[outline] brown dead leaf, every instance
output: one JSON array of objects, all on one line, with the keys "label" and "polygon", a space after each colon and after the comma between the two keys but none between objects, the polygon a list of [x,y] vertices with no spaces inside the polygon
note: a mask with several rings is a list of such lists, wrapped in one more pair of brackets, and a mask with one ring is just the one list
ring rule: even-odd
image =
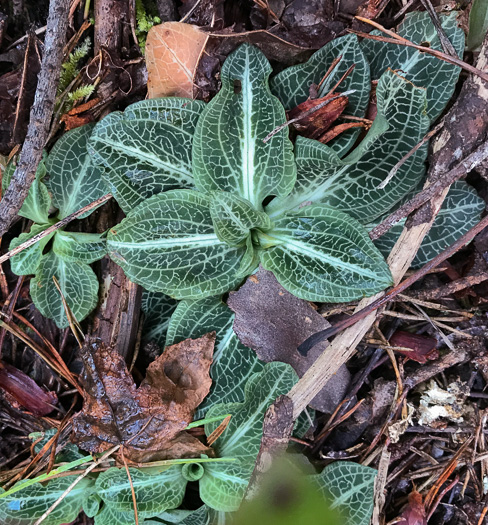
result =
[{"label": "brown dead leaf", "polygon": [[[298,345],[314,333],[328,328],[330,324],[306,301],[299,299],[291,294],[280,285],[272,273],[261,268],[256,274],[250,277],[238,291],[229,294],[228,305],[235,313],[234,330],[243,344],[255,350],[258,357],[265,362],[278,361],[290,364],[301,378],[328,345],[327,341],[318,344],[304,357],[297,350]],[[330,414],[342,400],[349,386],[350,375],[344,364],[310,404],[311,407]]]},{"label": "brown dead leaf", "polygon": [[410,349],[412,351],[404,350],[399,350],[395,349],[396,353],[403,355],[412,360],[422,364],[426,363],[429,360],[434,360],[439,357],[439,353],[437,349],[437,340],[432,337],[420,335],[400,330],[397,330],[390,338],[389,342],[392,346]]},{"label": "brown dead leaf", "polygon": [[83,382],[85,389],[83,410],[75,416],[73,423],[73,441],[81,448],[93,453],[103,452],[118,444],[124,445],[124,454],[129,460],[138,462],[183,457],[194,457],[208,452],[208,448],[184,430],[192,420],[194,411],[207,395],[211,385],[209,370],[212,361],[215,339],[215,331],[198,339],[188,339],[168,348],[148,367],[145,379],[137,389],[123,359],[117,351],[104,345],[86,344],[81,353],[84,364]]},{"label": "brown dead leaf", "polygon": [[98,98],[95,98],[72,109],[63,115],[60,120],[65,123],[65,130],[68,131],[87,124],[95,121],[96,119],[95,115],[89,111],[102,101]]},{"label": "brown dead leaf", "polygon": [[194,80],[197,67],[208,39],[208,34],[201,31],[199,27],[189,24],[177,22],[167,22],[151,28],[148,34],[146,45],[146,61],[148,73],[148,94],[150,98],[177,96],[193,98],[194,90]]}]

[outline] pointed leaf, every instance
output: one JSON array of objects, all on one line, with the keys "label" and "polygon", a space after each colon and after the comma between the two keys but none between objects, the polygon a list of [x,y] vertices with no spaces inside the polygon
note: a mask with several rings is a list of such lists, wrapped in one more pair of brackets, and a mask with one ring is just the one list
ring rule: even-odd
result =
[{"label": "pointed leaf", "polygon": [[[319,85],[335,59],[343,57],[333,71],[323,83],[318,91],[319,98],[325,96],[347,71],[350,66],[355,65],[353,70],[340,85],[336,92],[355,91],[348,96],[347,114],[361,118],[365,116],[366,110],[368,105],[371,85],[369,65],[356,35],[350,34],[333,40],[317,51],[312,56],[306,63],[292,66],[277,74],[270,82],[271,91],[278,97],[288,111],[292,109],[309,98],[310,94],[309,90],[312,84]],[[341,157],[353,144],[360,130],[348,132],[338,139],[329,144],[336,152]]]},{"label": "pointed leaf", "polygon": [[316,483],[326,499],[330,502],[332,509],[336,508],[348,525],[369,525],[373,510],[374,498],[374,484],[377,473],[375,469],[351,462],[339,461],[327,466],[319,475],[311,476],[312,480]]},{"label": "pointed leaf", "polygon": [[[138,513],[141,517],[148,516],[153,516],[168,509],[177,508],[181,503],[184,495],[187,481],[181,476],[181,466],[175,465],[162,471],[154,469],[141,469],[129,468],[137,503]],[[106,506],[113,510],[121,512],[132,512],[132,519],[134,518],[133,509],[133,503],[130,483],[125,469],[111,468],[100,474],[96,482],[96,491]]]},{"label": "pointed leaf", "polygon": [[65,261],[72,262],[83,262],[89,264],[101,259],[107,252],[106,241],[100,234],[92,234],[73,232],[57,231],[54,239],[53,250],[58,256],[62,257]]},{"label": "pointed leaf", "polygon": [[400,76],[388,70],[380,79],[377,89],[378,114],[371,129],[361,144],[342,161],[332,149],[316,141],[299,137],[296,146],[296,157],[298,172],[296,188],[287,198],[273,200],[267,208],[272,219],[281,213],[300,208],[303,204],[322,203],[344,211],[365,224],[387,211],[419,183],[425,172],[424,162],[427,150],[425,146],[408,159],[397,172],[393,181],[382,190],[377,187],[387,177],[391,170],[424,136],[428,129],[429,123],[425,113],[425,90],[417,88]]},{"label": "pointed leaf", "polygon": [[[378,79],[389,68],[397,70],[416,86],[426,88],[427,92],[427,114],[431,121],[436,120],[452,96],[460,73],[461,68],[450,64],[435,57],[418,51],[410,47],[369,40],[364,40],[361,45],[370,64],[372,79]],[[397,30],[399,35],[417,44],[443,51],[436,28],[427,12],[414,12],[406,15],[404,20]],[[464,32],[458,25],[457,19],[458,13],[454,12],[447,15],[440,15],[441,24],[446,34],[453,45],[459,57],[462,57],[464,49]],[[371,34],[384,34],[375,30]]]},{"label": "pointed leaf", "polygon": [[66,261],[51,251],[42,258],[35,277],[31,281],[30,290],[31,296],[35,305],[44,316],[54,320],[59,328],[65,328],[69,325],[62,302],[61,296],[54,283],[53,276],[57,278],[65,299],[77,321],[81,321],[96,307],[98,300],[98,280],[92,269],[84,263]]},{"label": "pointed leaf", "polygon": [[271,227],[271,221],[266,213],[257,211],[250,202],[236,195],[226,192],[219,191],[211,193],[210,211],[215,232],[220,240],[232,246],[237,246],[243,243],[250,234],[250,230],[256,228],[267,232]]},{"label": "pointed leaf", "polygon": [[198,116],[205,105],[201,102],[177,98],[139,102],[129,107],[124,114],[117,117],[105,124],[103,119],[95,128],[89,144],[89,150],[93,153],[95,163],[105,167],[103,174],[113,194],[124,211],[128,212],[148,197],[170,189],[193,186],[193,178],[191,164],[191,153],[194,129]]},{"label": "pointed leaf", "polygon": [[233,329],[234,313],[222,302],[220,297],[211,297],[194,301],[186,300],[179,303],[170,320],[167,335],[166,344],[170,345],[189,338],[193,339],[201,336],[209,331],[215,331],[217,335],[213,363],[210,369],[210,374],[213,380],[210,392],[198,409],[194,417],[197,420],[203,418],[210,407],[217,403],[243,402],[245,398],[245,386],[249,378],[254,374],[261,371],[264,365],[259,360],[254,352],[240,343]]},{"label": "pointed leaf", "polygon": [[[431,260],[449,246],[455,242],[470,229],[479,222],[481,214],[485,209],[485,202],[477,194],[475,190],[464,181],[457,181],[452,186],[429,232],[425,238],[411,266],[415,268],[419,268]],[[391,228],[387,233],[374,242],[384,256],[388,256],[403,230],[405,220],[402,220]],[[366,226],[368,230],[372,229],[376,224]]]},{"label": "pointed leaf", "polygon": [[[200,482],[200,497],[208,506],[220,511],[233,511],[238,509],[246,490],[260,446],[262,434],[262,422],[265,412],[271,403],[280,395],[287,393],[297,380],[296,374],[290,366],[283,363],[267,363],[261,373],[254,374],[249,380],[245,389],[245,402],[241,403],[219,404],[213,406],[207,413],[208,418],[219,414],[230,413],[232,417],[226,429],[213,445],[218,457],[229,457],[238,458],[239,462],[225,463],[208,463],[204,465],[205,473]],[[205,431],[208,436],[219,424],[205,425]]]},{"label": "pointed leaf", "polygon": [[261,261],[264,268],[273,272],[280,284],[297,297],[311,301],[326,302],[346,302],[373,295],[391,285],[392,281],[389,269],[382,255],[369,238],[366,229],[355,220],[344,213],[322,205],[315,205],[305,207],[276,221],[273,229],[266,235],[277,245],[261,252]]},{"label": "pointed leaf", "polygon": [[[166,334],[171,317],[178,303],[170,297],[160,292],[151,292],[144,290],[142,295],[141,308],[145,315],[143,333],[143,338],[148,341],[154,341],[161,349],[165,348]],[[182,340],[189,338],[190,337],[183,337]]]},{"label": "pointed leaf", "polygon": [[[55,233],[52,233],[30,247],[11,257],[10,262],[12,271],[17,275],[27,275],[34,274],[39,266],[44,248]],[[20,235],[12,240],[9,246],[9,250],[13,249],[40,233],[50,226],[49,224],[33,224],[29,232]]]},{"label": "pointed leaf", "polygon": [[467,41],[467,46],[468,50],[473,51],[480,47],[488,30],[488,0],[474,0],[469,14],[469,29]]},{"label": "pointed leaf", "polygon": [[[45,154],[37,169],[35,178],[30,188],[27,196],[18,214],[39,224],[44,224],[49,223],[49,210],[51,206],[51,197],[43,180],[46,174],[45,158]],[[2,195],[6,192],[16,168],[12,161],[6,168],[3,174],[2,181]]]},{"label": "pointed leaf", "polygon": [[[58,218],[62,219],[96,200],[108,192],[106,185],[101,177],[101,170],[93,165],[91,157],[87,152],[87,143],[95,125],[86,125],[65,133],[57,142],[51,151],[46,162],[46,167],[49,177],[47,185],[52,194],[53,204],[59,209]],[[78,218],[84,218],[91,214],[93,210],[90,210]]]},{"label": "pointed leaf", "polygon": [[[67,476],[52,480],[46,485],[36,483],[18,492],[0,499],[0,522],[6,525],[30,525],[40,518],[54,503],[62,497],[64,492],[78,476]],[[43,522],[43,525],[58,525],[75,520],[81,510],[84,499],[93,491],[93,481],[89,478],[84,478],[62,499],[60,503],[47,517]],[[4,491],[0,488],[0,494]]]},{"label": "pointed leaf", "polygon": [[264,144],[263,139],[278,126],[286,121],[285,112],[280,102],[270,92],[267,82],[271,68],[266,58],[258,49],[247,44],[243,44],[227,58],[221,70],[222,88],[207,106],[198,122],[195,134],[193,156],[193,167],[196,187],[205,192],[220,190],[235,193],[251,202],[256,209],[261,210],[263,200],[270,195],[287,195],[294,186],[296,175],[291,143],[288,138],[288,131],[285,127]]},{"label": "pointed leaf", "polygon": [[214,231],[209,209],[210,197],[188,190],[175,190],[156,195],[142,203],[135,209],[118,225],[109,231],[107,242],[110,257],[123,268],[127,276],[134,282],[151,291],[160,291],[177,299],[192,298],[200,298],[227,292],[239,283],[240,278],[236,278],[236,272],[245,249],[231,247],[219,240]]}]

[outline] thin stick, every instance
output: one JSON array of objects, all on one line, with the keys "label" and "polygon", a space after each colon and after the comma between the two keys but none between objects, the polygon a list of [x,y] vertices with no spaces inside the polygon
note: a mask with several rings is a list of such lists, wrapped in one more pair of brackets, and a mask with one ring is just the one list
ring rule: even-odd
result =
[{"label": "thin stick", "polygon": [[488,156],[488,141],[485,141],[482,145],[460,162],[452,169],[435,182],[420,192],[413,198],[391,214],[383,221],[369,232],[369,235],[372,240],[376,240],[389,230],[393,225],[430,200],[451,184],[464,176],[484,161]]},{"label": "thin stick", "polygon": [[56,500],[54,504],[50,506],[47,510],[33,525],[40,525],[63,500],[74,488],[78,483],[82,481],[92,470],[120,448],[121,445],[119,444],[108,451],[100,458],[91,465],[64,491],[60,498]]},{"label": "thin stick", "polygon": [[267,142],[276,134],[284,128],[298,121],[299,121],[327,105],[334,100],[344,96],[347,96],[355,92],[357,90],[350,90],[343,93],[334,96],[320,103],[316,106],[304,112],[297,117],[293,119],[289,120],[282,124],[277,127],[273,130],[263,139],[263,143]]},{"label": "thin stick", "polygon": [[453,57],[459,57],[453,45],[449,39],[442,26],[437,13],[433,7],[430,0],[420,0],[424,8],[426,9],[437,32],[443,49],[445,53]]},{"label": "thin stick", "polygon": [[28,193],[33,181],[45,147],[51,121],[59,78],[68,23],[68,16],[70,0],[51,0],[49,6],[49,13],[46,31],[44,54],[38,80],[34,103],[31,111],[27,134],[21,152],[19,161],[8,188],[0,204],[0,237],[5,234],[21,207]]},{"label": "thin stick", "polygon": [[385,180],[378,185],[378,189],[384,189],[394,177],[402,165],[415,153],[427,142],[444,126],[444,122],[442,121],[426,134],[420,142],[415,146],[401,159],[397,163],[391,170]]},{"label": "thin stick", "polygon": [[299,352],[304,356],[314,346],[320,342],[333,336],[362,319],[388,302],[396,296],[405,290],[425,275],[432,268],[443,262],[471,240],[488,225],[488,215],[472,228],[452,245],[442,252],[416,272],[399,284],[390,290],[383,296],[373,302],[366,307],[352,315],[350,317],[330,328],[317,333],[311,336],[298,347]]},{"label": "thin stick", "polygon": [[355,17],[359,20],[369,24],[391,36],[390,38],[377,35],[373,35],[366,33],[350,29],[348,31],[353,33],[362,38],[374,40],[382,42],[411,47],[427,54],[434,56],[439,59],[454,65],[458,66],[467,71],[479,77],[488,82],[488,73],[485,72],[457,58],[437,50],[431,48],[418,45],[402,37],[391,31],[387,30],[379,24],[363,17]]},{"label": "thin stick", "polygon": [[0,257],[0,264],[1,264],[9,259],[13,256],[28,248],[52,233],[65,226],[70,222],[86,212],[91,210],[106,202],[112,198],[112,194],[107,194],[103,196],[63,219],[15,248],[9,251]]}]

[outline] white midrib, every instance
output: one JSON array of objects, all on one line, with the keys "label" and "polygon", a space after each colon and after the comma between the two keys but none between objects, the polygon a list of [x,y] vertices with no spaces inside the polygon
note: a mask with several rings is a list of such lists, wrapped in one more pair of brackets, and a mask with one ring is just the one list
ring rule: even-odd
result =
[{"label": "white midrib", "polygon": [[168,162],[164,162],[157,156],[141,152],[141,151],[135,148],[125,145],[122,148],[120,144],[104,138],[102,141],[103,143],[111,146],[117,150],[127,151],[135,155],[140,158],[149,162],[155,166],[183,175],[189,179],[189,181],[193,181],[193,177],[191,172]]},{"label": "white midrib", "polygon": [[154,240],[139,242],[119,242],[116,240],[110,240],[109,244],[115,247],[133,248],[144,249],[142,248],[174,247],[184,245],[209,246],[220,244],[226,244],[221,242],[215,234],[205,234],[201,235],[194,235],[186,237],[180,237],[172,239],[170,238],[163,238]]},{"label": "white midrib", "polygon": [[340,259],[315,250],[308,244],[293,240],[288,237],[282,237],[273,234],[272,237],[281,240],[285,246],[289,247],[294,251],[326,263],[331,264],[331,265],[342,269],[346,269],[365,277],[376,279],[377,275],[372,271],[353,264],[348,263]]},{"label": "white midrib", "polygon": [[254,166],[255,144],[254,138],[251,135],[251,120],[253,99],[249,76],[250,68],[248,58],[244,73],[244,81],[242,87],[244,120],[243,118],[244,136],[242,158],[242,168],[245,198],[254,204]]}]

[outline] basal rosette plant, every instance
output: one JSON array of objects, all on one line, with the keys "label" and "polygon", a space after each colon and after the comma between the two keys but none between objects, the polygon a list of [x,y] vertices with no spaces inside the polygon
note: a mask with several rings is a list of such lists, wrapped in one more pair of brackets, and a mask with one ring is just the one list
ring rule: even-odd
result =
[{"label": "basal rosette plant", "polygon": [[[98,301],[98,279],[89,264],[103,257],[106,253],[106,242],[101,235],[66,231],[60,228],[10,259],[12,271],[18,275],[34,275],[30,285],[30,291],[34,304],[43,315],[54,320],[61,329],[69,325],[61,295],[56,286],[53,277],[57,279],[62,294],[76,319],[80,322],[94,309]],[[93,126],[85,126],[65,134],[56,144],[49,155],[41,162],[28,195],[18,215],[34,221],[29,231],[12,240],[10,244],[11,249],[30,239],[60,220],[77,211],[106,193],[105,183],[101,177],[99,169],[93,166],[86,150],[86,144]],[[5,190],[15,169],[14,163],[7,167],[2,183]],[[80,218],[88,216],[89,212]]]}]

